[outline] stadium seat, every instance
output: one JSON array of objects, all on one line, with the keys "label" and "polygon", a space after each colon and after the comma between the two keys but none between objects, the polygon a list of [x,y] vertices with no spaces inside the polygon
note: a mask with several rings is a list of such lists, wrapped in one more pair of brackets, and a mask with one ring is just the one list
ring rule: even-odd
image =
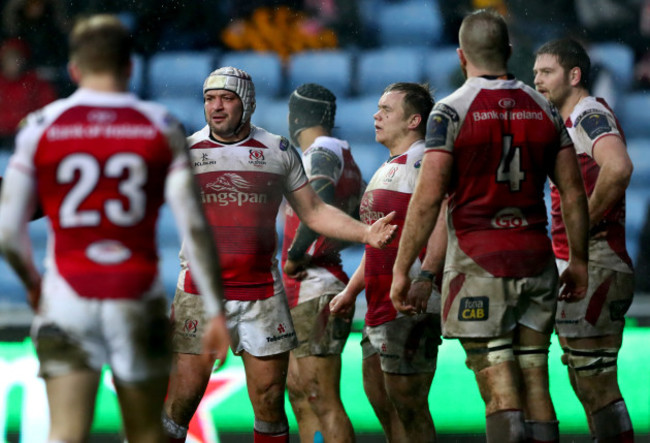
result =
[{"label": "stadium seat", "polygon": [[632,84],[634,75],[634,54],[632,49],[625,44],[612,42],[605,42],[603,43],[596,43],[591,45],[588,50],[592,65],[600,65],[612,73],[613,75],[614,84],[623,92],[629,90]]},{"label": "stadium seat", "polygon": [[145,66],[146,62],[143,56],[139,54],[134,54],[132,57],[132,72],[129,84],[129,90],[136,94],[140,97],[146,97],[145,82]]},{"label": "stadium seat", "polygon": [[351,146],[352,153],[355,160],[361,171],[363,179],[368,183],[379,167],[389,158],[390,154],[386,147],[378,143],[352,143]]},{"label": "stadium seat", "polygon": [[648,211],[648,205],[650,202],[650,194],[647,189],[633,188],[628,188],[626,195],[626,244],[630,257],[635,261],[638,254],[640,234],[644,224]]},{"label": "stadium seat", "polygon": [[623,96],[617,108],[617,114],[626,136],[629,139],[640,137],[650,137],[650,129],[649,125],[650,119],[650,93],[645,92],[637,92],[629,93]]},{"label": "stadium seat", "polygon": [[266,99],[262,98],[257,100],[256,110],[253,114],[251,120],[253,124],[275,134],[284,136],[288,138],[288,99]]},{"label": "stadium seat", "polygon": [[186,134],[190,135],[206,125],[206,121],[204,115],[204,110],[202,98],[197,98],[193,96],[188,96],[186,97],[161,97],[157,99],[157,102],[166,106],[171,113],[182,122],[185,127]]},{"label": "stadium seat", "polygon": [[171,51],[169,52],[159,52],[151,56],[148,67],[148,95],[153,99],[164,97],[187,97],[202,98],[202,86],[205,79],[210,72],[215,69],[215,53],[211,51]]},{"label": "stadium seat", "polygon": [[377,20],[379,33],[379,45],[384,46],[398,46],[419,47],[423,48],[438,44],[441,40],[443,32],[443,23],[436,0],[408,0],[400,2],[386,3],[377,2],[379,8]]},{"label": "stadium seat", "polygon": [[437,101],[452,92],[462,84],[462,75],[460,71],[459,59],[456,50],[457,46],[442,46],[429,50],[424,61],[424,75],[426,80],[430,83],[430,87],[434,90],[434,95]]},{"label": "stadium seat", "polygon": [[266,52],[266,53],[247,51],[240,52],[235,51],[224,54],[220,59],[219,66],[230,66],[242,69],[250,74],[254,82],[257,97],[261,96],[274,98],[279,96],[283,89],[283,80],[282,63],[277,53]]},{"label": "stadium seat", "polygon": [[627,138],[627,144],[628,154],[633,162],[634,169],[630,183],[631,188],[645,189],[650,197],[650,132],[647,137],[633,138]]},{"label": "stadium seat", "polygon": [[339,138],[346,140],[352,144],[357,143],[373,143],[375,136],[373,115],[377,112],[377,104],[381,94],[377,94],[356,98],[337,100],[337,107],[334,131],[333,135]]},{"label": "stadium seat", "polygon": [[307,51],[294,54],[291,58],[288,66],[287,75],[289,93],[297,87],[304,83],[318,83],[328,88],[338,97],[343,97],[348,96],[352,93],[353,63],[353,55],[349,52],[345,50],[329,50],[325,51]]},{"label": "stadium seat", "polygon": [[357,91],[359,95],[369,95],[376,94],[378,99],[385,87],[394,82],[420,82],[423,77],[423,60],[426,54],[422,51],[414,48],[407,48],[387,47],[363,52],[359,54],[358,61]]}]

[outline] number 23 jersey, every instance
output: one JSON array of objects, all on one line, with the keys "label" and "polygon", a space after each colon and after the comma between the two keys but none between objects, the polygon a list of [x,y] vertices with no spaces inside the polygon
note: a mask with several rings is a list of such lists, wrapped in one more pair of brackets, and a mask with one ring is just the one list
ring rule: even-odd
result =
[{"label": "number 23 jersey", "polygon": [[158,260],[155,239],[155,229],[159,208],[164,200],[165,182],[169,171],[177,167],[188,167],[184,136],[181,126],[162,106],[139,100],[129,93],[103,93],[80,89],[67,98],[57,101],[41,110],[29,115],[16,140],[16,151],[10,162],[10,167],[18,169],[35,180],[39,202],[50,223],[51,234],[48,242],[46,265],[49,278],[62,278],[67,285],[57,287],[71,289],[81,297],[103,299],[137,299],[152,288],[156,280]]}]

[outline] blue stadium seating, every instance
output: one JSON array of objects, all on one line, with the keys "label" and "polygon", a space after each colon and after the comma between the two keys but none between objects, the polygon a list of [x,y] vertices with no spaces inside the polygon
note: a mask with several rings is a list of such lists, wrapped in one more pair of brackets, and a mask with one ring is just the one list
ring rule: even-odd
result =
[{"label": "blue stadium seating", "polygon": [[455,46],[440,46],[427,52],[423,67],[425,79],[430,83],[430,87],[434,90],[434,95],[436,100],[443,98],[461,85],[456,82],[456,73],[461,77],[459,61]]},{"label": "blue stadium seating", "polygon": [[602,43],[595,43],[590,46],[588,50],[592,65],[598,64],[602,66],[613,74],[614,83],[621,92],[629,90],[633,82],[634,70],[634,52],[630,47],[623,43],[611,42],[604,42]]},{"label": "blue stadium seating", "polygon": [[628,139],[640,137],[650,137],[650,93],[647,91],[629,93],[623,96],[617,108],[617,113],[625,134]]},{"label": "blue stadium seating", "polygon": [[386,86],[394,82],[420,82],[423,78],[423,68],[425,53],[417,48],[386,47],[378,49],[365,51],[359,54],[358,61],[357,92],[361,95],[377,94],[377,99]]},{"label": "blue stadium seating", "polygon": [[254,125],[261,127],[272,133],[284,136],[288,138],[288,99],[269,99],[259,98],[257,102],[256,110],[251,120]]},{"label": "blue stadium seating", "polygon": [[377,170],[390,156],[388,149],[384,146],[378,143],[355,143],[351,145],[352,153],[365,181],[369,182],[372,177]]},{"label": "blue stadium seating", "polygon": [[204,114],[203,99],[192,96],[188,96],[186,97],[159,97],[156,101],[161,104],[165,105],[172,114],[182,122],[185,127],[186,133],[189,135],[200,129],[206,125]]},{"label": "blue stadium seating", "polygon": [[132,57],[132,72],[129,84],[129,90],[134,93],[141,97],[146,97],[145,82],[145,70],[146,64],[145,60],[143,56],[139,54],[134,54]]},{"label": "blue stadium seating", "polygon": [[215,67],[215,53],[211,51],[170,51],[156,53],[150,58],[148,68],[148,94],[153,99],[158,99],[162,97],[193,97],[198,98],[202,97],[202,86],[206,77]]},{"label": "blue stadium seating", "polygon": [[628,154],[632,161],[634,168],[630,184],[630,188],[637,188],[645,190],[650,196],[650,133],[647,137],[633,138],[627,138],[627,146]]},{"label": "blue stadium seating", "polygon": [[377,19],[380,45],[387,47],[391,46],[430,47],[437,44],[441,41],[443,32],[443,23],[437,2],[433,0],[408,0],[399,2],[387,3],[377,2],[375,6],[379,8]]},{"label": "blue stadium seating", "polygon": [[327,50],[325,51],[307,51],[294,54],[291,58],[287,70],[287,79],[289,92],[304,83],[318,83],[328,88],[338,97],[344,97],[349,95],[353,92],[351,88],[353,75],[353,56],[351,52],[344,50]]},{"label": "blue stadium seating", "polygon": [[335,136],[348,141],[352,144],[359,142],[362,143],[373,143],[375,136],[373,115],[377,112],[377,104],[380,97],[380,93],[356,98],[337,100],[337,107],[334,134]]},{"label": "blue stadium seating", "polygon": [[250,74],[254,82],[257,97],[275,97],[279,96],[283,89],[283,78],[282,63],[279,57],[276,53],[269,52],[263,53],[259,52],[247,51],[242,52],[235,51],[224,54],[220,59],[219,66],[232,66],[244,70]]}]

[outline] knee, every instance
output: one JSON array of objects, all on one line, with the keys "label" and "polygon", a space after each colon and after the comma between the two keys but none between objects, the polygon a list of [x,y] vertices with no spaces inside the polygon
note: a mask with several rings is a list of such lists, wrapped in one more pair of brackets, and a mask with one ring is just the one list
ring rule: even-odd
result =
[{"label": "knee", "polygon": [[592,411],[603,403],[607,403],[620,397],[620,392],[617,380],[617,360],[618,348],[580,349],[564,347],[563,361],[575,373],[576,394],[587,406]]}]

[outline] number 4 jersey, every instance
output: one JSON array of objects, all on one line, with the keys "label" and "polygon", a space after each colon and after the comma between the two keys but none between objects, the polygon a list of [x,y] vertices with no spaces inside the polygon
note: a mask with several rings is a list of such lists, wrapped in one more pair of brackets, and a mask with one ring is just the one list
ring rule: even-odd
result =
[{"label": "number 4 jersey", "polygon": [[71,289],[83,297],[102,299],[134,299],[151,289],[156,279],[158,258],[156,250],[155,229],[159,208],[164,200],[165,181],[170,170],[177,167],[189,167],[181,125],[161,106],[139,100],[129,93],[101,93],[80,89],[66,99],[60,100],[28,116],[16,139],[16,150],[8,167],[18,169],[35,180],[39,202],[49,219],[51,231],[48,247],[46,265],[50,280],[60,278],[65,281],[56,287]]},{"label": "number 4 jersey", "polygon": [[520,278],[539,274],[552,258],[551,244],[546,231],[547,215],[544,200],[544,188],[547,177],[553,173],[557,154],[561,149],[572,147],[572,143],[558,113],[543,96],[516,79],[473,77],[454,93],[438,102],[429,117],[426,140],[426,150],[448,152],[454,159],[453,173],[449,189],[449,208],[448,213],[449,243],[445,268],[476,275]]}]

